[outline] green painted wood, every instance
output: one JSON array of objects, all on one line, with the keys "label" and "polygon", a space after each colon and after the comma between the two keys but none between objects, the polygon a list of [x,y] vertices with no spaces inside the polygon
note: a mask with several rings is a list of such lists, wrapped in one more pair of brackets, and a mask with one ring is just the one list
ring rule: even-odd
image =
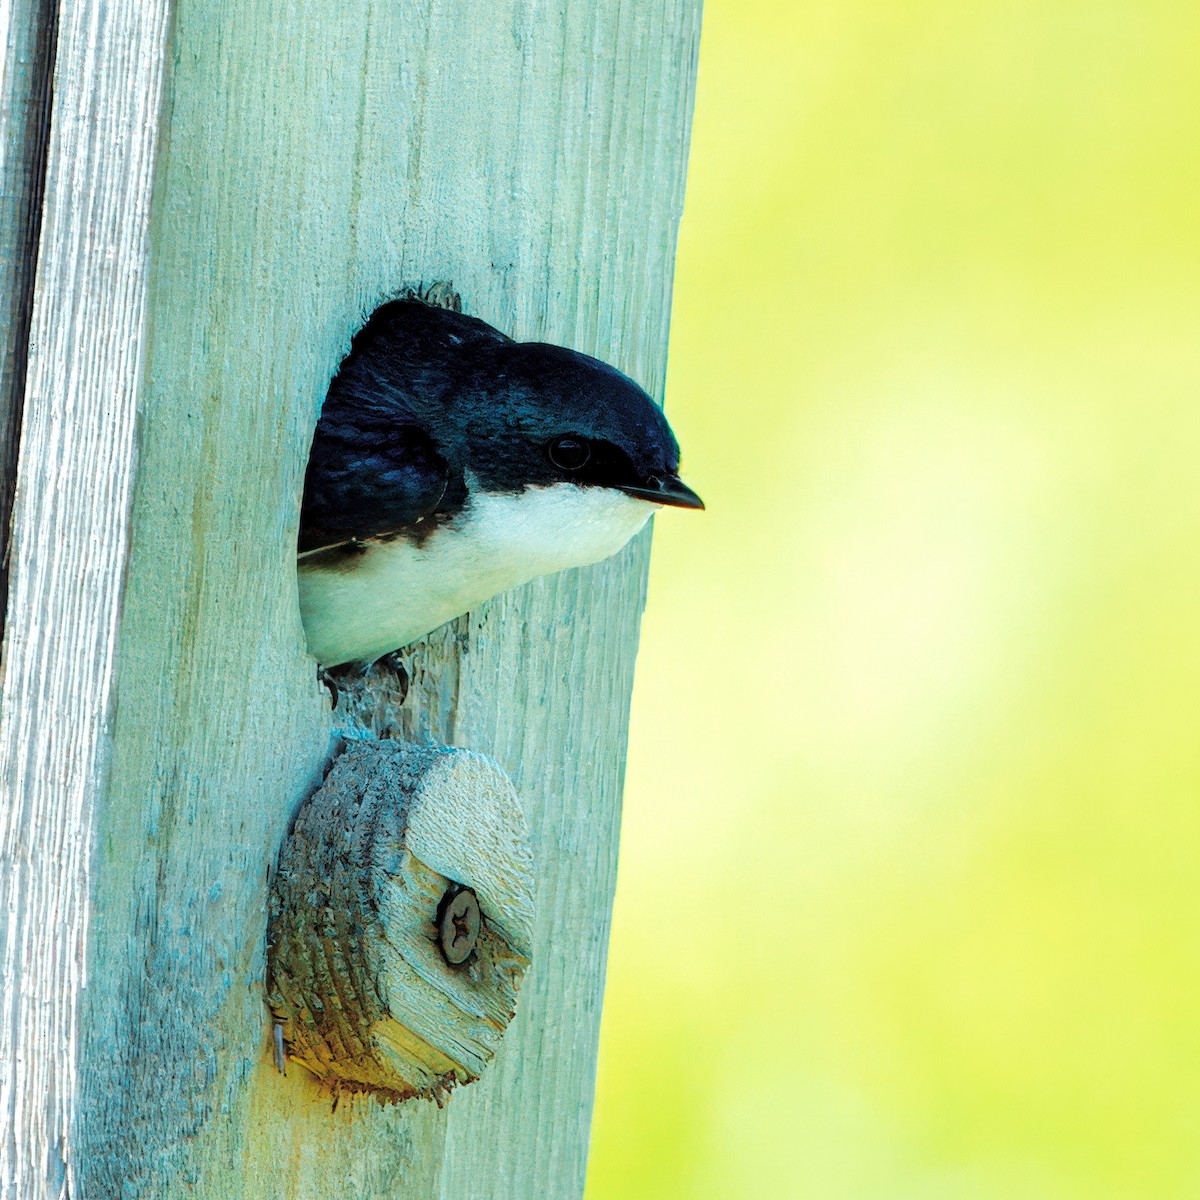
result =
[{"label": "green painted wood", "polygon": [[[339,720],[302,647],[292,555],[307,444],[327,382],[363,314],[400,288],[452,279],[470,310],[519,337],[555,340],[611,360],[660,395],[699,23],[699,1],[357,0],[333,7],[321,0],[178,0],[174,7],[146,267],[149,272],[130,543],[112,543],[124,571],[109,768],[77,834],[95,846],[86,886],[87,983],[81,998],[69,1159],[84,1197],[578,1197],[582,1192],[617,838],[628,707],[649,543],[644,535],[611,562],[528,585],[436,633],[406,655],[415,686],[393,718],[398,729],[491,754],[515,780],[530,820],[538,890],[533,966],[495,1067],[447,1103],[384,1107],[365,1097],[332,1104],[300,1070],[275,1071],[262,989],[268,875],[291,815],[326,763]],[[395,704],[381,684],[373,704]]]}]

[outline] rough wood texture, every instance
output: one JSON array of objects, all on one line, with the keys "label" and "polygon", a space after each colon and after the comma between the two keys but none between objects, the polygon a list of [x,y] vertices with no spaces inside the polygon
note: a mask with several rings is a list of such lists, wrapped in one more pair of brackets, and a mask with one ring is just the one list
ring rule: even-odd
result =
[{"label": "rough wood texture", "polygon": [[[112,189],[92,181],[89,136],[126,156],[152,139],[161,10],[141,4],[66,7],[71,27],[134,23],[110,44],[106,75],[71,56],[81,36],[64,26],[59,66],[97,110],[58,116],[86,152],[50,156],[80,173],[73,207],[47,210],[59,258],[84,262],[46,292],[47,327],[30,397],[52,394],[70,423],[54,427],[32,399],[21,467],[24,506],[14,598],[6,704],[16,838],[31,858],[8,870],[19,886],[17,961],[31,988],[6,1053],[52,1057],[61,1069],[24,1092],[17,1135],[29,1168],[50,1179],[72,1107],[74,1197],[288,1197],[577,1198],[582,1188],[616,847],[627,716],[648,538],[603,566],[538,582],[473,613],[406,656],[415,687],[395,718],[406,731],[487,753],[512,777],[526,806],[538,882],[533,964],[495,1066],[444,1108],[347,1098],[335,1110],[315,1081],[275,1071],[264,991],[268,875],[298,801],[320,780],[339,720],[302,649],[293,556],[300,487],[309,439],[325,386],[357,323],[380,298],[418,284],[453,279],[468,309],[519,337],[559,341],[606,358],[660,393],[698,27],[698,0],[349,0],[175,0],[155,183],[146,324],[130,324],[147,256],[112,235],[138,224],[142,192],[111,212]],[[146,346],[130,542],[122,518],[133,462],[129,399],[138,346]],[[124,287],[88,322],[91,253]],[[75,1033],[79,946],[86,932],[89,969]],[[122,565],[128,582],[118,631],[111,631]],[[109,670],[119,646],[115,709],[107,707]],[[105,777],[100,731],[111,721],[111,765]]]},{"label": "rough wood texture", "polygon": [[0,8],[0,635],[7,587],[9,531],[27,359],[29,324],[41,218],[46,144],[49,130],[51,81],[57,12],[55,0],[10,0]]},{"label": "rough wood texture", "polygon": [[61,18],[40,259],[32,316],[12,549],[0,732],[0,905],[5,915],[0,945],[0,1190],[6,1198],[76,1195],[78,1160],[68,1140],[80,1092],[78,1006],[82,986],[91,882],[89,851],[106,764],[119,599],[126,559],[134,425],[146,286],[146,243],[166,19],[165,3],[120,6],[68,5]]},{"label": "rough wood texture", "polygon": [[[269,997],[288,1055],[338,1094],[364,1092],[397,1102],[417,1097],[443,1102],[455,1084],[476,1081],[490,1063],[516,1008],[517,994],[532,948],[534,910],[532,864],[525,819],[512,784],[495,763],[466,750],[372,740],[351,742],[335,761],[319,790],[305,802],[285,845],[272,889],[272,917],[268,937]],[[445,908],[464,892],[473,921],[457,930],[463,951],[450,963],[439,943]]]}]

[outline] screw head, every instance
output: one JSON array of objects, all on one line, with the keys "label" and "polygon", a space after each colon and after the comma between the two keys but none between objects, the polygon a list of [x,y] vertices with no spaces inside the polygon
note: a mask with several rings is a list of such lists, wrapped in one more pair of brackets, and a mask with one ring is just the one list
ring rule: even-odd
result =
[{"label": "screw head", "polygon": [[476,947],[481,927],[481,914],[477,898],[473,890],[453,884],[445,893],[440,903],[436,920],[438,932],[438,943],[442,954],[448,964],[458,966],[466,962]]}]

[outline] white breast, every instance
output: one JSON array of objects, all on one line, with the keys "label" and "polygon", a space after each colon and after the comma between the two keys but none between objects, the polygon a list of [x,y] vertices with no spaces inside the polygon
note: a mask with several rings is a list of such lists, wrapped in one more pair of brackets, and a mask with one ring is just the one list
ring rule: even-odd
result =
[{"label": "white breast", "polygon": [[465,511],[454,523],[437,530],[418,546],[404,537],[368,546],[361,554],[336,557],[317,555],[299,561],[300,606],[310,652],[324,665],[370,660],[413,641],[492,596],[540,575],[599,561],[620,549],[645,523],[658,506],[612,489],[561,483],[506,495],[472,491]]}]

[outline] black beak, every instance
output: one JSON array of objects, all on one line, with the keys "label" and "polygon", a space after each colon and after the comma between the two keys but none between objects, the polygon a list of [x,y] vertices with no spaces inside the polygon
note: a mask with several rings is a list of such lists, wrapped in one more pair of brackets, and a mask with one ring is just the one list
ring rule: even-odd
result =
[{"label": "black beak", "polygon": [[704,509],[705,505],[701,498],[676,475],[650,476],[643,486],[620,486],[620,490],[631,496],[647,500],[660,505],[692,509]]}]

